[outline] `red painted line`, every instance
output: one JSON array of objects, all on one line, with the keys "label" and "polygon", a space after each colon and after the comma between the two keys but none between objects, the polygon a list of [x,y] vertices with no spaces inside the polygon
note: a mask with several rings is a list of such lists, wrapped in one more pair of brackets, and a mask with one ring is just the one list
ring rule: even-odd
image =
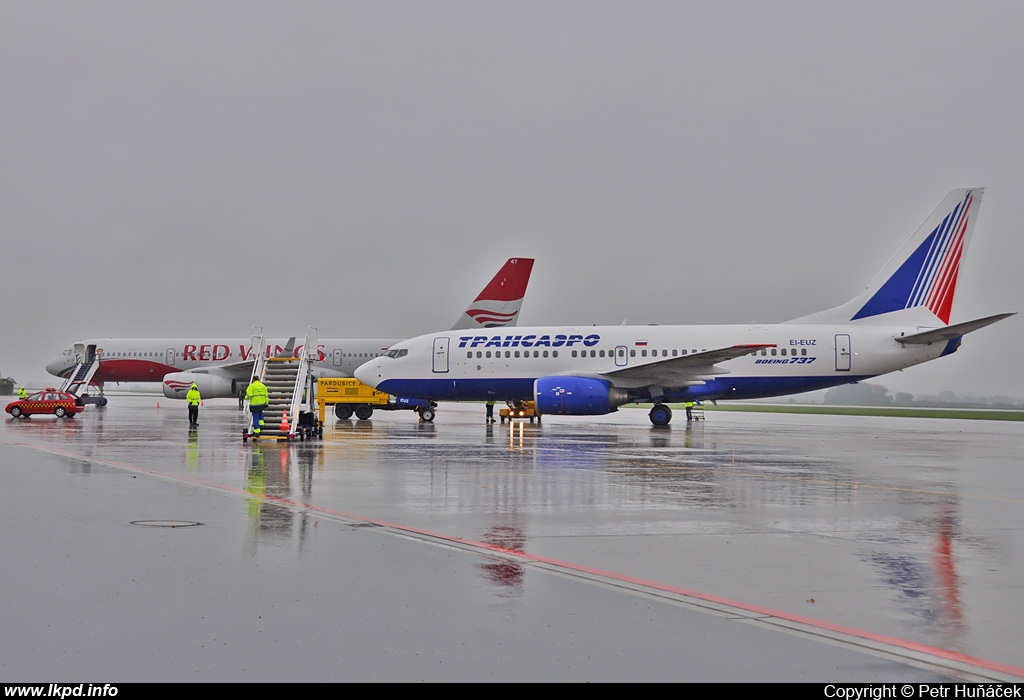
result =
[{"label": "red painted line", "polygon": [[134,472],[142,473],[176,482],[189,484],[248,498],[255,498],[291,507],[378,526],[490,552],[523,561],[550,565],[560,568],[728,607],[837,633],[1002,673],[1024,677],[1024,669],[945,649],[842,625],[818,619],[678,587],[584,565],[506,548],[500,546],[440,533],[392,522],[370,518],[286,498],[250,492],[242,488],[232,487],[116,461],[87,457],[65,450],[18,441],[3,440],[7,444],[16,445],[42,452]]}]

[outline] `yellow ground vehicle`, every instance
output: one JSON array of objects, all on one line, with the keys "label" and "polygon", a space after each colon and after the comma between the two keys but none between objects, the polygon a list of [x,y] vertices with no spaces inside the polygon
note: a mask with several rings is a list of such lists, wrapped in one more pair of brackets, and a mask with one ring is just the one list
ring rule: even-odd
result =
[{"label": "yellow ground vehicle", "polygon": [[378,391],[354,378],[319,378],[317,384],[317,402],[320,420],[324,420],[327,405],[334,405],[337,418],[347,420],[354,414],[360,420],[366,420],[370,418],[374,410],[415,410],[423,421],[430,422],[435,418],[436,403],[403,397],[397,397]]},{"label": "yellow ground vehicle", "polygon": [[510,421],[514,419],[528,419],[532,423],[535,419],[540,422],[540,415],[535,412],[535,405],[534,401],[521,401],[512,406],[500,409],[499,412],[500,422],[504,423],[507,418]]}]

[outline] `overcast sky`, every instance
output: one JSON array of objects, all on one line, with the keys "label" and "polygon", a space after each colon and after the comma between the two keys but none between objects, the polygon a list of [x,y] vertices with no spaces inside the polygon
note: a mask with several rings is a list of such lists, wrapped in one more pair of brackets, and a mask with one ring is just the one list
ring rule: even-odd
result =
[{"label": "overcast sky", "polygon": [[[330,338],[402,338],[447,328],[508,256],[537,258],[521,324],[734,323],[783,321],[844,302],[858,293],[952,187],[987,187],[975,234],[961,273],[953,321],[1024,309],[1024,2],[685,2],[513,1],[419,2],[187,2],[3,0],[0,4],[0,224],[3,246],[0,373],[26,383],[47,382],[43,364],[81,337],[248,336],[254,322],[276,336],[303,335],[308,324]],[[1024,397],[1024,376],[1017,370],[1024,330],[1024,315],[969,335],[956,355],[877,380],[895,391]]]}]

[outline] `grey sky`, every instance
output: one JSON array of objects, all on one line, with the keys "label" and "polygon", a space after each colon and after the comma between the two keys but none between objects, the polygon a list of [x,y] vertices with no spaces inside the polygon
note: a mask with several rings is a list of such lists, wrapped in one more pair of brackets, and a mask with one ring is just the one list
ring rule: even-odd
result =
[{"label": "grey sky", "polygon": [[[247,336],[254,322],[275,336],[301,335],[310,323],[325,337],[406,337],[445,328],[508,256],[537,257],[521,323],[735,323],[781,321],[844,302],[860,290],[953,186],[987,187],[975,236],[960,278],[954,322],[1003,311],[1024,311],[1024,196],[1024,4],[1017,2],[409,2],[50,2],[6,0],[0,4],[0,209],[4,292],[0,373],[31,383],[45,381],[44,362],[78,338],[111,336]],[[1024,323],[1016,317],[967,337],[958,354],[878,381],[895,390],[1024,396],[1024,381],[1015,369]]]}]

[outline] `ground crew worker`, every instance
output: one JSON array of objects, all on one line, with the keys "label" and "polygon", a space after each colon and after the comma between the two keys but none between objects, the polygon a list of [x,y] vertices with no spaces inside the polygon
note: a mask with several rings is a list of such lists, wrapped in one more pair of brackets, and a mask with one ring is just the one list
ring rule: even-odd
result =
[{"label": "ground crew worker", "polygon": [[688,401],[684,403],[686,418],[687,422],[692,420],[692,409],[694,405],[694,401]]},{"label": "ground crew worker", "polygon": [[201,402],[201,395],[196,383],[192,383],[190,388],[186,395],[186,399],[188,406],[189,424],[194,427],[198,425],[198,416],[199,406]]},{"label": "ground crew worker", "polygon": [[20,400],[24,400],[27,396],[27,391],[25,387],[21,386],[18,392],[18,397]]},{"label": "ground crew worker", "polygon": [[486,403],[486,423],[494,423],[495,421],[493,413],[494,409],[495,401],[493,400],[488,400]]},{"label": "ground crew worker", "polygon": [[253,379],[252,383],[246,388],[246,396],[249,401],[250,411],[252,415],[253,427],[252,433],[254,437],[258,437],[264,424],[263,413],[269,400],[267,387],[257,378]]}]

